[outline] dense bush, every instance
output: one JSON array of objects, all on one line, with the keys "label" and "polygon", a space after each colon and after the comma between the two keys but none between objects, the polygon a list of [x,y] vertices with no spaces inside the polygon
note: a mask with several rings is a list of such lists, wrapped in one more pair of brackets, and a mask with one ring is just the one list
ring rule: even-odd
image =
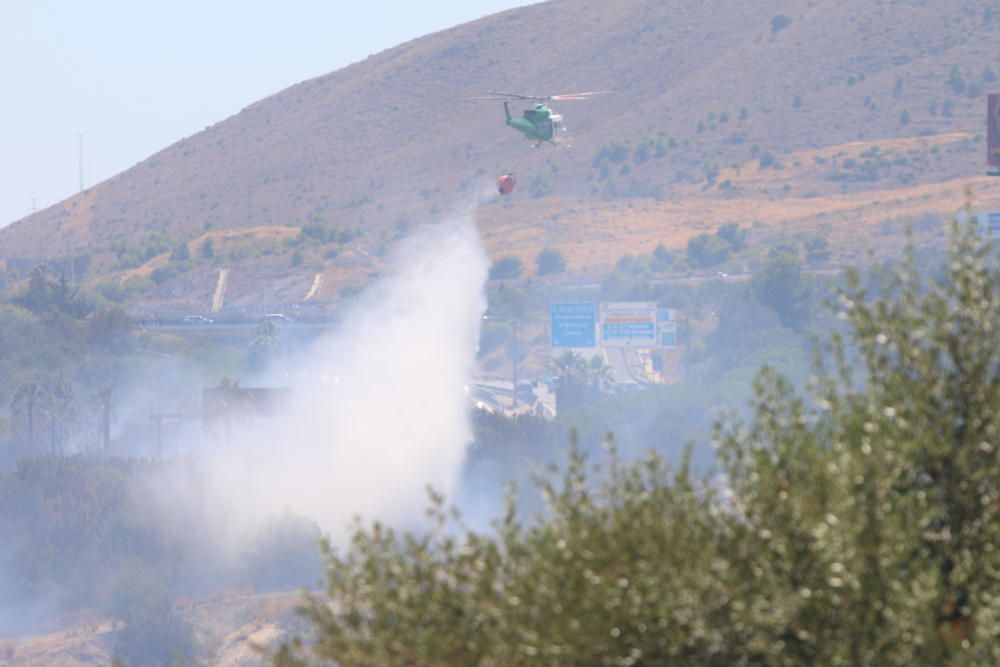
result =
[{"label": "dense bush", "polygon": [[95,312],[87,321],[87,341],[94,349],[111,351],[119,354],[129,352],[136,346],[137,342],[132,334],[134,323],[130,315],[120,307],[115,306]]},{"label": "dense bush", "polygon": [[535,174],[529,182],[529,193],[532,198],[540,198],[549,195],[552,191],[552,187],[546,178],[543,174]]},{"label": "dense bush", "polygon": [[616,141],[601,147],[595,155],[592,161],[592,166],[599,167],[604,163],[620,164],[627,160],[631,152],[628,142]]},{"label": "dense bush", "polygon": [[114,248],[120,268],[129,268],[138,266],[159,255],[171,250],[171,242],[163,231],[154,231],[134,247],[130,246],[126,241],[119,242]]},{"label": "dense bush", "polygon": [[718,237],[729,242],[734,252],[738,252],[746,248],[749,229],[741,228],[736,222],[731,222],[722,225],[715,233]]},{"label": "dense bush", "polygon": [[540,252],[536,259],[537,271],[538,275],[542,276],[561,273],[565,271],[566,265],[565,259],[561,252],[555,248],[547,247]]},{"label": "dense bush", "polygon": [[687,258],[692,267],[705,268],[720,264],[728,258],[732,248],[731,244],[719,236],[707,233],[701,233],[689,239],[687,247]]},{"label": "dense bush", "polygon": [[804,248],[806,252],[806,260],[811,263],[817,263],[825,261],[829,259],[832,253],[829,242],[824,236],[817,235],[809,238],[804,242]]},{"label": "dense bush", "polygon": [[788,16],[783,14],[773,16],[770,23],[772,33],[775,34],[790,26],[793,20]]},{"label": "dense bush", "polygon": [[14,472],[0,475],[0,599],[0,610],[13,606],[26,610],[40,609],[38,618],[25,611],[19,618],[0,617],[0,636],[32,631],[32,624],[53,617],[56,611],[94,610],[127,624],[114,651],[129,665],[168,664],[175,649],[188,656],[193,643],[189,631],[171,609],[176,596],[204,594],[229,586],[250,586],[259,592],[315,585],[322,575],[316,524],[288,514],[265,521],[257,533],[241,545],[241,559],[234,563],[233,553],[219,548],[219,536],[211,532],[215,526],[202,515],[203,509],[184,502],[163,503],[164,482],[175,483],[191,471],[184,464],[148,463],[121,460],[99,463],[83,458],[43,457],[22,460]]},{"label": "dense bush", "polygon": [[26,287],[13,297],[12,301],[37,315],[55,315],[78,319],[84,318],[93,310],[93,306],[81,293],[79,289],[70,285],[64,274],[56,276],[52,270],[42,265],[33,268]]},{"label": "dense bush", "polygon": [[802,264],[795,249],[790,247],[776,247],[770,252],[767,260],[761,267],[754,271],[750,286],[751,292],[760,303],[772,309],[777,315],[783,325],[795,329],[801,328],[806,321],[813,306],[814,294],[811,283],[807,275],[803,273]]},{"label": "dense bush", "polygon": [[617,268],[604,276],[601,281],[600,294],[602,299],[611,301],[620,300],[644,300],[651,296],[653,289],[645,275],[633,273]]},{"label": "dense bush", "polygon": [[182,241],[177,244],[173,250],[170,257],[171,261],[184,262],[190,260],[190,251],[187,242]]},{"label": "dense bush", "polygon": [[489,280],[496,280],[513,279],[520,276],[522,271],[522,263],[521,259],[515,256],[504,256],[495,261],[492,265],[489,272]]},{"label": "dense bush", "polygon": [[117,660],[129,667],[158,667],[174,664],[184,664],[193,659],[196,649],[194,631],[175,612],[166,574],[158,571],[148,563],[134,561],[122,566],[110,585],[111,602],[107,610],[115,618],[124,622],[124,628],[116,635],[113,651]]},{"label": "dense bush", "polygon": [[298,588],[314,588],[322,577],[322,563],[318,547],[321,535],[318,526],[312,521],[288,514],[268,520],[258,532],[251,549],[244,556],[243,581],[252,581],[257,588],[265,590],[290,590]]},{"label": "dense bush", "polygon": [[173,262],[164,266],[158,267],[150,273],[150,277],[157,286],[177,276],[179,273],[178,265]]},{"label": "dense bush", "polygon": [[665,247],[663,243],[659,243],[654,249],[651,255],[651,269],[655,272],[662,272],[670,269],[676,264],[677,260],[673,254]]}]

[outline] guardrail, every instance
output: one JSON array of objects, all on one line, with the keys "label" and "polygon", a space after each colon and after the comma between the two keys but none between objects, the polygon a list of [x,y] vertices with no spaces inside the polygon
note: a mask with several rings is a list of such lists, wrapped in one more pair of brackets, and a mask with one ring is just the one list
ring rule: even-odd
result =
[{"label": "guardrail", "polygon": [[[193,316],[188,315],[179,317],[173,316],[133,316],[133,323],[142,328],[183,327],[246,326],[258,326],[268,320],[261,317],[225,317]],[[335,325],[340,319],[334,318],[296,317],[284,322],[278,321],[273,322],[280,326],[307,325],[317,325],[326,327]],[[189,317],[205,318],[197,321],[186,320]]]}]

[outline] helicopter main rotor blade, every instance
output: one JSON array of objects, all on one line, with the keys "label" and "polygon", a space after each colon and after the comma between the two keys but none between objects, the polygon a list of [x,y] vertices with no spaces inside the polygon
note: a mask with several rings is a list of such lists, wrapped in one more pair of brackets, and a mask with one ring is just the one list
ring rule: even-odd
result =
[{"label": "helicopter main rotor blade", "polygon": [[524,95],[495,92],[489,91],[486,95],[469,97],[464,99],[473,100],[491,100],[496,101],[531,100],[533,101],[543,99],[537,97]]},{"label": "helicopter main rotor blade", "polygon": [[585,100],[597,95],[609,94],[614,91],[592,91],[590,92],[584,92],[567,94],[554,95],[544,99],[560,101]]},{"label": "helicopter main rotor blade", "polygon": [[544,99],[539,97],[514,93],[495,91],[487,91],[487,94],[500,98],[528,100],[533,100]]},{"label": "helicopter main rotor blade", "polygon": [[498,91],[487,91],[485,96],[472,97],[467,99],[478,100],[525,100],[541,102],[554,100],[557,101],[564,101],[585,100],[597,95],[609,94],[615,91],[595,91],[543,96],[536,96]]}]

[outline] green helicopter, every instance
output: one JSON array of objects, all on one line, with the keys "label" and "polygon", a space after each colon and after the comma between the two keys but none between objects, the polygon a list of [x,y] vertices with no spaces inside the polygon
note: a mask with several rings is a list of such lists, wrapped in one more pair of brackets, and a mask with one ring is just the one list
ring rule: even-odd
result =
[{"label": "green helicopter", "polygon": [[[543,96],[535,96],[493,91],[489,91],[484,96],[471,99],[502,100],[506,117],[506,125],[520,132],[528,139],[535,142],[536,148],[546,142],[554,144],[566,142],[567,130],[561,114],[557,114],[545,103],[551,101],[571,101],[588,99],[596,95],[607,94],[613,91],[599,91]],[[526,101],[535,102],[534,106],[523,111],[521,118],[514,118],[511,112],[510,104],[517,101]]]}]

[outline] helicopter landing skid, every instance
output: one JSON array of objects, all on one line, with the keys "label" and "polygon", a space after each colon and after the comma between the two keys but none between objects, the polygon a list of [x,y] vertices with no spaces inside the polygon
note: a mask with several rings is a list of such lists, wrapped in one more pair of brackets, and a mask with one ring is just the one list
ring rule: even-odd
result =
[{"label": "helicopter landing skid", "polygon": [[555,148],[569,148],[572,144],[567,140],[564,139],[557,142],[548,140],[544,141],[540,141],[533,144],[533,148],[537,149],[546,144],[551,144]]}]

